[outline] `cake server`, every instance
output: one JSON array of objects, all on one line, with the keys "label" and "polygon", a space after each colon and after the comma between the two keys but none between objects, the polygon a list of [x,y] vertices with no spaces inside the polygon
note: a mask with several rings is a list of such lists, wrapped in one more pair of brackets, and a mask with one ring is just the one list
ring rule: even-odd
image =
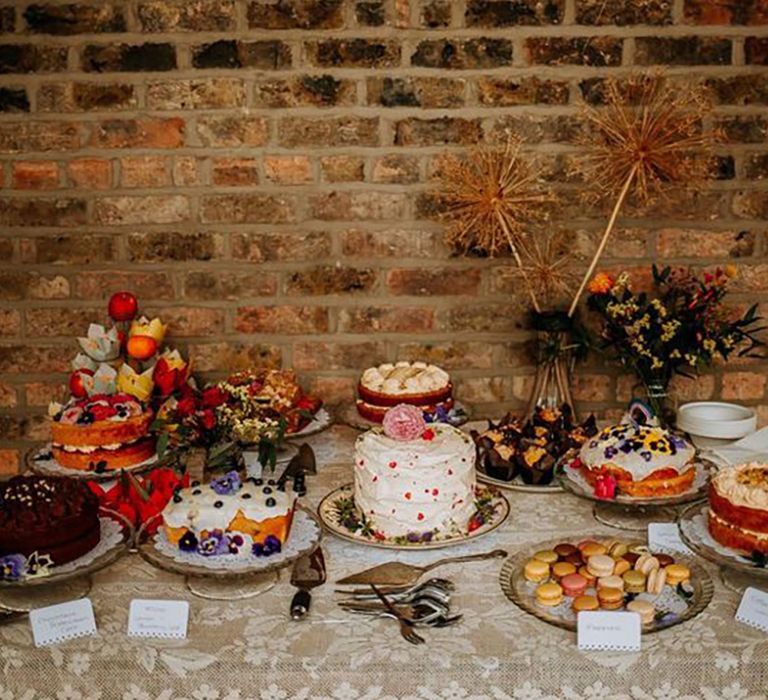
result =
[{"label": "cake server", "polygon": [[419,566],[397,562],[390,562],[379,565],[336,581],[338,585],[355,585],[362,584],[388,586],[395,588],[411,586],[416,583],[423,574],[436,568],[447,564],[480,560],[503,558],[507,556],[507,551],[499,549],[488,552],[472,555],[461,556],[441,559],[425,566]]},{"label": "cake server", "polygon": [[294,563],[291,578],[291,585],[299,589],[295,594],[290,604],[290,612],[292,620],[301,620],[308,614],[311,602],[311,595],[310,590],[326,582],[326,569],[322,549],[319,545],[311,554],[303,556]]}]

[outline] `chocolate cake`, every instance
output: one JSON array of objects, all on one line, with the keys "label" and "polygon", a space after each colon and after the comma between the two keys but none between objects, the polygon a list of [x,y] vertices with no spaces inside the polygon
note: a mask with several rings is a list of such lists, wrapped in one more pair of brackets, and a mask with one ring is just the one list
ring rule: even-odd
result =
[{"label": "chocolate cake", "polygon": [[78,558],[94,548],[100,539],[100,525],[98,516],[99,500],[85,484],[73,479],[37,476],[16,476],[0,486],[0,555],[21,554],[27,557],[36,552],[40,555],[48,555],[56,566]]}]

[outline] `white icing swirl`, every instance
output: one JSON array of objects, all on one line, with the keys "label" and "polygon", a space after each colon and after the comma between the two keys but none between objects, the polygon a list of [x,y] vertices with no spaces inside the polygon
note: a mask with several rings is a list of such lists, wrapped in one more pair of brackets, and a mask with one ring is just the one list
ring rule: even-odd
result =
[{"label": "white icing swirl", "polygon": [[718,494],[736,506],[742,506],[760,510],[768,510],[768,464],[753,462],[734,467],[726,468],[718,472],[712,480],[713,487]]}]

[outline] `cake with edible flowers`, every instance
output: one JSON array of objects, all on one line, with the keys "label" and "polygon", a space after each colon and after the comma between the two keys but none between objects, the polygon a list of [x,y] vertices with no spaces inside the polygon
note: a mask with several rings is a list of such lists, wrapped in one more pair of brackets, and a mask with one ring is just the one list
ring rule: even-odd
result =
[{"label": "cake with edible flowers", "polygon": [[297,496],[290,487],[279,485],[272,479],[266,480],[250,477],[242,481],[237,471],[232,471],[204,485],[198,484],[177,491],[162,513],[164,531],[169,541],[183,551],[208,556],[243,553],[258,556],[266,556],[280,552],[289,535]]},{"label": "cake with edible flowers", "polygon": [[714,539],[725,546],[751,553],[768,554],[768,464],[754,462],[721,470],[712,478],[709,488],[709,505],[708,522],[709,530]]},{"label": "cake with edible flowers", "polygon": [[402,362],[388,363],[366,369],[358,383],[358,392],[357,409],[361,416],[373,422],[380,423],[388,409],[399,404],[406,404],[419,407],[424,413],[446,413],[452,409],[454,404],[452,394],[453,388],[449,374],[438,366],[421,362]]},{"label": "cake with edible flowers", "polygon": [[392,538],[400,537],[428,539],[436,534],[451,531],[468,532],[477,509],[475,501],[475,447],[470,437],[452,426],[441,423],[426,423],[422,412],[417,406],[402,404],[390,409],[384,416],[382,426],[370,430],[358,437],[355,445],[354,504],[370,528],[381,537]]},{"label": "cake with edible flowers", "polygon": [[656,425],[643,425],[628,417],[625,422],[607,427],[586,442],[582,447],[576,464],[585,478],[593,486],[598,488],[607,481],[614,483],[617,491],[628,496],[641,498],[666,497],[681,494],[691,488],[695,478],[695,449],[687,441]]}]

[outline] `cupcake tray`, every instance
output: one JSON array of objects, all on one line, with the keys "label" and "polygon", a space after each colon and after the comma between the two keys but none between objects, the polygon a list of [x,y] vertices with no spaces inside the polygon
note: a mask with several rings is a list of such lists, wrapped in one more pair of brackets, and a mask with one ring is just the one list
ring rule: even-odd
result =
[{"label": "cupcake tray", "polygon": [[[539,584],[527,581],[523,574],[525,564],[537,551],[551,549],[559,543],[566,540],[560,539],[541,543],[518,553],[504,563],[500,575],[500,585],[507,598],[524,611],[542,621],[557,627],[572,631],[577,630],[577,613],[571,609],[572,599],[564,595],[561,603],[554,607],[541,606],[536,600],[535,591]],[[658,617],[653,623],[642,625],[642,632],[646,634],[663,630],[678,625],[695,617],[707,608],[713,596],[714,584],[707,571],[692,558],[673,552],[669,552],[678,563],[685,564],[691,571],[690,587],[692,594],[689,599],[677,592],[677,588],[666,586],[661,594],[656,596],[647,593],[637,594],[637,599],[645,599],[654,604]],[[585,594],[595,595],[595,587],[588,587]],[[596,536],[588,539],[600,540],[606,537]]]}]

